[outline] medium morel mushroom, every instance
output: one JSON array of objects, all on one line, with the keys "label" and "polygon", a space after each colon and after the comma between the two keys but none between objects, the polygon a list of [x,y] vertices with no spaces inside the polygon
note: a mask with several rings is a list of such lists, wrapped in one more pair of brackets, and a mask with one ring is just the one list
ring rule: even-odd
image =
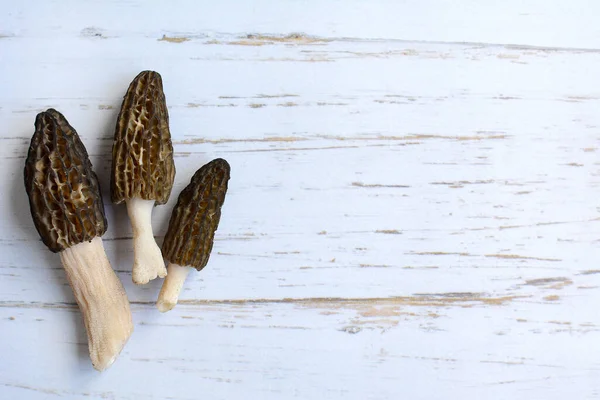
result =
[{"label": "medium morel mushroom", "polygon": [[215,232],[218,226],[230,176],[230,165],[223,159],[216,159],[202,167],[194,174],[189,185],[180,193],[177,203],[172,213],[162,248],[165,259],[169,262],[168,273],[159,295],[157,306],[161,312],[170,311],[177,303],[179,294],[190,270],[194,268],[200,271],[207,265],[212,250]]},{"label": "medium morel mushroom", "polygon": [[87,332],[90,357],[94,367],[101,371],[111,365],[119,354],[133,331],[133,327],[129,303],[121,282],[114,272],[105,253],[101,237],[107,229],[107,224],[97,176],[93,171],[87,152],[78,135],[60,112],[50,109],[37,115],[35,123],[35,131],[29,149],[24,172],[26,189],[35,226],[44,243],[51,251],[59,254],[69,282],[82,314]]},{"label": "medium morel mushroom", "polygon": [[132,274],[133,283],[144,284],[158,277],[165,277],[167,273],[161,252],[154,239],[151,221],[152,210],[155,204],[164,204],[168,201],[173,184],[175,173],[172,144],[169,128],[168,113],[160,75],[153,71],[142,71],[131,83],[124,98],[117,122],[112,152],[111,197],[114,204],[125,202],[133,230],[134,262]]}]

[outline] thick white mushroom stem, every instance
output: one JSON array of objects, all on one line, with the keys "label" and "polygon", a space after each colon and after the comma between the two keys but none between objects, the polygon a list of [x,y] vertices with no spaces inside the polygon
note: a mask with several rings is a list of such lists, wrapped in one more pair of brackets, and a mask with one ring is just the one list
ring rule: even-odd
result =
[{"label": "thick white mushroom stem", "polygon": [[194,268],[189,266],[181,266],[173,263],[169,263],[167,276],[163,283],[157,302],[157,307],[160,312],[166,312],[174,308],[178,301],[179,295],[188,274]]},{"label": "thick white mushroom stem", "polygon": [[147,200],[136,198],[126,200],[127,208],[133,231],[134,257],[134,263],[132,273],[132,279],[134,283],[139,285],[144,284],[158,277],[164,278],[167,274],[161,251],[154,238],[151,221],[152,210],[154,206],[155,200]]},{"label": "thick white mushroom stem", "polygon": [[128,299],[121,282],[113,270],[105,253],[101,237],[96,237],[92,241],[80,243],[60,252],[61,260],[76,300],[82,313],[87,333],[90,358],[95,369],[102,371],[111,365],[115,360],[128,340],[133,330],[132,318]]}]

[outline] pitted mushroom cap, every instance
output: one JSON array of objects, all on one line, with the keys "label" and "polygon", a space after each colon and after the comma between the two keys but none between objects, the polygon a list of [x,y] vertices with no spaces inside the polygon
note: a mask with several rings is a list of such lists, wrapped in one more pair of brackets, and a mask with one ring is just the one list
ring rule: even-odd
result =
[{"label": "pitted mushroom cap", "polygon": [[164,258],[168,261],[183,266],[192,266],[199,271],[207,265],[212,250],[215,232],[218,226],[230,176],[230,165],[223,159],[216,159],[202,167],[194,174],[189,185],[181,192],[172,214],[162,248]]},{"label": "pitted mushroom cap", "polygon": [[152,71],[143,71],[132,81],[125,95],[118,118],[115,132],[112,153],[111,196],[113,203],[119,204],[125,200],[133,198],[139,198],[147,200],[156,200],[156,204],[163,204],[168,201],[173,184],[175,173],[175,168],[173,158],[173,150],[169,128],[169,120],[161,77],[159,73]]},{"label": "pitted mushroom cap", "polygon": [[92,170],[92,166],[86,150],[77,133],[61,113],[53,109],[37,114],[35,124],[35,131],[30,144],[24,172],[26,189],[35,226],[45,245],[53,252],[58,252],[85,241],[91,241],[94,237],[103,235],[108,227],[104,212],[104,207],[96,174]]}]

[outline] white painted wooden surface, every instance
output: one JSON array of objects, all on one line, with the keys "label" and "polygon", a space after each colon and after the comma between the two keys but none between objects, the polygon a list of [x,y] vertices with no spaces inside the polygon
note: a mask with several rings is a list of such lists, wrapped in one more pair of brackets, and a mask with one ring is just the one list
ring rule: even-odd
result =
[{"label": "white painted wooden surface", "polygon": [[[0,399],[104,398],[113,399],[397,399],[579,399],[600,397],[600,216],[597,202],[599,186],[600,4],[583,1],[258,1],[3,1],[0,16],[0,186]],[[170,204],[155,209],[153,224],[160,243],[176,196],[197,168],[214,157],[224,157],[232,164],[232,178],[211,262],[205,270],[189,278],[179,306],[164,316],[153,307],[161,282],[138,288],[131,283],[131,233],[124,207],[113,207],[108,200],[111,139],[121,98],[130,80],[142,69],[155,69],[163,75],[176,154],[177,179]],[[104,244],[132,303],[136,330],[116,364],[103,374],[90,366],[84,329],[58,257],[44,248],[32,224],[22,180],[23,164],[36,113],[52,106],[62,111],[81,135],[103,184],[109,225]]]}]

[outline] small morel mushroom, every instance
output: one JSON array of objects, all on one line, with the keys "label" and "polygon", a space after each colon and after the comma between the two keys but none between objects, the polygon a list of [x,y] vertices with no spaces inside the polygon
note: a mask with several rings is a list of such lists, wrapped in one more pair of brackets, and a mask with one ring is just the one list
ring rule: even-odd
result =
[{"label": "small morel mushroom", "polygon": [[107,226],[98,180],[94,172],[86,150],[78,135],[60,112],[50,109],[37,115],[35,123],[35,131],[29,148],[24,171],[26,189],[35,226],[44,243],[51,251],[59,254],[69,282],[82,314],[87,333],[90,356],[93,366],[101,371],[111,365],[119,354],[133,331],[133,327],[129,303],[121,282],[114,272],[105,253],[101,237],[105,233]]},{"label": "small morel mushroom", "polygon": [[154,239],[151,221],[152,210],[155,204],[164,204],[168,201],[173,184],[175,173],[172,144],[169,128],[168,113],[160,74],[153,71],[142,71],[131,83],[124,98],[117,122],[112,152],[111,197],[114,204],[125,202],[133,230],[134,262],[132,273],[133,282],[137,284],[145,284],[158,277],[165,277],[167,273],[161,252]]},{"label": "small morel mushroom", "polygon": [[190,270],[194,268],[200,271],[207,265],[212,250],[215,232],[218,226],[230,176],[230,165],[223,159],[216,159],[202,167],[194,174],[189,185],[180,193],[177,203],[172,213],[162,249],[165,259],[169,262],[168,273],[161,289],[157,303],[158,309],[162,312],[170,311],[177,303],[179,294]]}]

